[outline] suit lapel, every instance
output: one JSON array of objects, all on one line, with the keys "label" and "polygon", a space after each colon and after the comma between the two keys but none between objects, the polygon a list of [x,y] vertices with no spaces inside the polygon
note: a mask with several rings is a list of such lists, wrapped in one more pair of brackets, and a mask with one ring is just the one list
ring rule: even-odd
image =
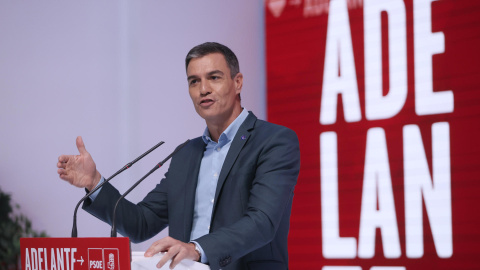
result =
[{"label": "suit lapel", "polygon": [[185,242],[188,242],[190,239],[193,222],[193,217],[195,197],[196,189],[198,181],[198,177],[201,161],[202,160],[205,148],[205,144],[201,138],[197,138],[199,139],[193,141],[193,145],[191,149],[190,156],[186,161],[187,166],[188,173],[187,174],[187,179],[185,179],[184,200],[185,204],[184,213],[184,236]]},{"label": "suit lapel", "polygon": [[217,184],[213,209],[215,209],[218,197],[229,173],[239,154],[248,140],[249,139],[251,130],[252,130],[257,119],[255,115],[250,111],[249,114],[242,125],[239,128],[233,140],[222,167]]}]

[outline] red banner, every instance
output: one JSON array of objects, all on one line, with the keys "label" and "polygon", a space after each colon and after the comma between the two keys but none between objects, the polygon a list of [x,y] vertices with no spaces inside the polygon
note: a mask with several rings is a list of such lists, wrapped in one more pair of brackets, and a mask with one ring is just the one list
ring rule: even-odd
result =
[{"label": "red banner", "polygon": [[292,128],[299,135],[301,151],[301,170],[295,193],[289,240],[290,269],[347,269],[480,269],[480,216],[475,209],[479,208],[480,174],[480,53],[480,1],[456,0],[266,0],[267,105],[268,120]]},{"label": "red banner", "polygon": [[117,238],[21,238],[20,242],[21,254],[21,264],[23,270],[130,270],[130,266],[131,256],[129,239],[125,237],[119,237]]}]

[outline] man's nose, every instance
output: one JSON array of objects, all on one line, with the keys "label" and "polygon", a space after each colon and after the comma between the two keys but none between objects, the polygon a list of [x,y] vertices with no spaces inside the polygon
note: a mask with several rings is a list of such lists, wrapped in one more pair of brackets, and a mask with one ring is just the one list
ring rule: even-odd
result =
[{"label": "man's nose", "polygon": [[202,81],[200,87],[200,91],[201,95],[207,95],[211,92],[210,87],[208,84],[208,82]]}]

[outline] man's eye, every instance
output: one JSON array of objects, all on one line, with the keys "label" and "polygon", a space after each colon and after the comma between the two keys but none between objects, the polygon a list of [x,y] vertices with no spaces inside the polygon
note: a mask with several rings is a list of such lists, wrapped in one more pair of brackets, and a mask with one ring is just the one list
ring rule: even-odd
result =
[{"label": "man's eye", "polygon": [[216,80],[219,79],[219,76],[212,76],[211,78],[212,80]]},{"label": "man's eye", "polygon": [[190,85],[197,83],[197,81],[198,80],[194,79],[190,81]]}]

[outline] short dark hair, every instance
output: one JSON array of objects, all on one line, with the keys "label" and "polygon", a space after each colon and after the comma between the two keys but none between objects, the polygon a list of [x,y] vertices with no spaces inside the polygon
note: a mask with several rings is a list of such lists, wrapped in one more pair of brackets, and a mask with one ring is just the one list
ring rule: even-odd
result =
[{"label": "short dark hair", "polygon": [[206,42],[196,46],[191,49],[188,53],[185,59],[185,65],[186,71],[191,60],[195,58],[199,58],[213,53],[221,53],[224,57],[230,70],[230,74],[232,79],[240,72],[239,63],[237,58],[233,51],[226,46],[219,43],[213,42]]}]

